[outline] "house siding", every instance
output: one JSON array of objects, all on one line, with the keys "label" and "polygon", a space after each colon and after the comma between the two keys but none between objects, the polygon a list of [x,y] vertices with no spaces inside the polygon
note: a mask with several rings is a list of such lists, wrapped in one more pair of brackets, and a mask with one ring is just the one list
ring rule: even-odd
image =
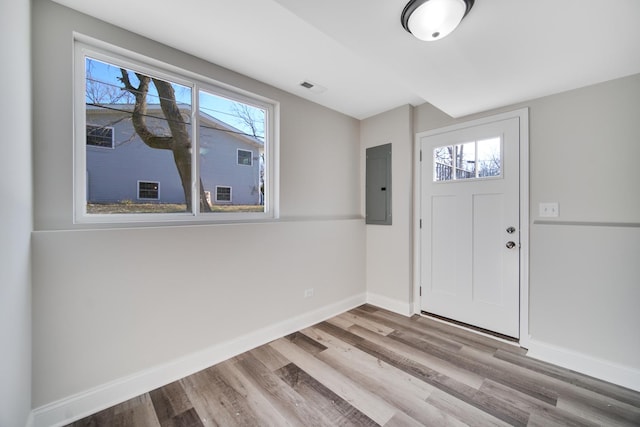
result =
[{"label": "house siding", "polygon": [[[207,154],[201,156],[201,176],[203,180],[203,185],[206,191],[211,191],[213,202],[216,186],[227,186],[232,187],[232,204],[255,205],[260,203],[259,158],[259,153],[256,148],[243,143],[238,139],[224,132],[202,128],[199,135],[204,142],[204,148],[210,150]],[[239,165],[237,161],[237,149],[252,151],[252,166]]]},{"label": "house siding", "polygon": [[[91,203],[115,203],[125,201],[150,201],[138,198],[138,181],[159,182],[159,203],[185,203],[185,198],[181,182],[171,151],[151,148],[144,144],[136,134],[131,122],[126,115],[98,110],[88,110],[87,115],[87,124],[114,127],[114,148],[87,146],[86,157],[87,201]],[[211,201],[215,204],[215,187],[219,185],[232,187],[232,204],[255,205],[260,204],[259,159],[259,148],[233,133],[213,129],[203,126],[200,130],[201,152],[200,163],[201,177],[204,190],[212,193]],[[247,150],[253,152],[253,162],[251,166],[237,164],[237,149]],[[162,120],[148,119],[149,128],[163,129]]]}]

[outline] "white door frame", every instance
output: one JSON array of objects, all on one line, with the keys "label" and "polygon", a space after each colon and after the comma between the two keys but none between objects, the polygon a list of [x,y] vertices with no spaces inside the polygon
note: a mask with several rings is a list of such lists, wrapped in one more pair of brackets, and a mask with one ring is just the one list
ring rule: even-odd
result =
[{"label": "white door frame", "polygon": [[[527,107],[517,110],[477,119],[423,132],[416,133],[414,143],[413,210],[413,290],[413,314],[421,314],[421,306],[420,287],[422,282],[421,273],[421,246],[420,242],[421,188],[420,140],[425,137],[431,136],[512,118],[519,118],[519,152],[520,174],[519,190],[520,241],[520,258],[519,339],[520,347],[528,348],[530,336],[529,331],[529,122],[529,111]],[[423,161],[429,161],[430,156],[426,155]]]}]

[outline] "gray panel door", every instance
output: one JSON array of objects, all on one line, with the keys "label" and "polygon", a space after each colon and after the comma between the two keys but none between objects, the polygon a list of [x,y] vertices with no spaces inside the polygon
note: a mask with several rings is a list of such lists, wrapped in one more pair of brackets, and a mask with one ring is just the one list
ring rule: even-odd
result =
[{"label": "gray panel door", "polygon": [[392,225],[391,208],[391,143],[366,149],[366,224],[373,224]]}]

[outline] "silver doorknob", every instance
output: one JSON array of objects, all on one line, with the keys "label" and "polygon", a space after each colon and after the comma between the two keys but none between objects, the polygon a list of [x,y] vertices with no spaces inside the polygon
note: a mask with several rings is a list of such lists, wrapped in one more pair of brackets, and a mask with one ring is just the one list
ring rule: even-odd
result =
[{"label": "silver doorknob", "polygon": [[507,228],[506,231],[508,234],[512,234],[516,231],[515,227],[511,226]]},{"label": "silver doorknob", "polygon": [[506,247],[509,249],[511,249],[515,247],[516,245],[516,243],[512,241],[508,241],[506,244]]}]

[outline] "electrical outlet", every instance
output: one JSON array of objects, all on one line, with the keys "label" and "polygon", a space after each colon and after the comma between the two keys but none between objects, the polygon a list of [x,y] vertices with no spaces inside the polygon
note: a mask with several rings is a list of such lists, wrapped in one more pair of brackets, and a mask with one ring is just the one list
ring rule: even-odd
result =
[{"label": "electrical outlet", "polygon": [[314,290],[313,288],[309,288],[304,291],[304,298],[309,298],[314,296]]},{"label": "electrical outlet", "polygon": [[548,202],[546,203],[540,203],[539,206],[539,216],[542,217],[558,217],[559,215],[559,207],[557,202]]}]

